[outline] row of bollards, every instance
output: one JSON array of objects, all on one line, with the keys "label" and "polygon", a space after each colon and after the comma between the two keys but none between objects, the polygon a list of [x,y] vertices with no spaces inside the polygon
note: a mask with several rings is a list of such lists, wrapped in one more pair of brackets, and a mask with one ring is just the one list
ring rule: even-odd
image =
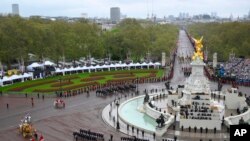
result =
[{"label": "row of bollards", "polygon": [[[132,133],[136,132],[135,131],[135,127],[133,126],[131,126]],[[127,125],[127,131],[131,130],[130,129],[130,125],[128,123]],[[143,138],[144,136],[144,132],[145,134],[144,130],[141,130],[141,134]],[[140,131],[138,127],[136,130],[137,135],[138,135]],[[157,134],[153,133],[153,137],[155,140],[156,135]]]},{"label": "row of bollards", "polygon": [[[195,134],[198,130],[196,126],[195,125],[194,129]],[[200,129],[200,133],[203,133],[203,129],[204,128],[200,127],[199,131]],[[217,131],[216,126],[213,131],[214,131],[214,135]],[[205,133],[208,133],[208,128],[205,128],[204,131],[205,129]],[[182,125],[181,127],[181,131],[184,131],[184,127]],[[189,125],[188,131],[191,132],[191,128]],[[175,125],[173,125],[173,130],[175,130]]]}]

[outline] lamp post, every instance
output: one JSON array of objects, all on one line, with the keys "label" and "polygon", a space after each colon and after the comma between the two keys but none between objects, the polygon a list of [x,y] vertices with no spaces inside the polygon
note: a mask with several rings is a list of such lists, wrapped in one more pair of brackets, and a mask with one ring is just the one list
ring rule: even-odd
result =
[{"label": "lamp post", "polygon": [[119,100],[117,98],[115,105],[116,103],[117,109],[117,122],[116,129],[119,130],[120,128],[119,121],[118,112],[119,104]]},{"label": "lamp post", "polygon": [[60,96],[62,96],[62,80],[61,75],[59,79],[60,83]]},{"label": "lamp post", "polygon": [[139,94],[139,90],[138,86],[139,82],[139,77],[137,77],[137,87],[136,94],[138,95]]}]

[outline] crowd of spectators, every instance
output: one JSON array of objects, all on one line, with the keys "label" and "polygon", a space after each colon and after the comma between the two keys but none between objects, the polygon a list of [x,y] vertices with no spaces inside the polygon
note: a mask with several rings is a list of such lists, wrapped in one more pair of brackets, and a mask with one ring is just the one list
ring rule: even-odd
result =
[{"label": "crowd of spectators", "polygon": [[225,63],[225,69],[224,67],[225,71],[224,76],[227,77],[232,77],[236,78],[236,81],[239,82],[249,82],[250,80],[250,59],[238,58],[232,57],[234,58],[230,58],[228,62]]},{"label": "crowd of spectators", "polygon": [[225,70],[224,77],[235,78],[235,82],[238,84],[240,84],[249,83],[250,81],[250,59],[238,58],[232,57],[234,58],[230,58],[228,62],[226,62],[225,66]]},{"label": "crowd of spectators", "polygon": [[193,102],[193,104],[191,108],[189,108],[185,106],[181,106],[181,113],[180,111],[181,118],[190,119],[208,120],[212,120],[212,116],[213,110],[209,110],[208,106],[210,105],[206,105],[203,103],[202,105],[198,105],[200,104],[196,102]]},{"label": "crowd of spectators", "polygon": [[233,57],[231,57],[227,62],[223,63],[218,67],[212,71],[212,69],[210,69],[206,68],[205,70],[207,75],[210,80],[218,80],[223,83],[231,84],[234,86],[240,85],[245,86],[250,86],[250,59],[246,59],[243,57],[239,58]]}]

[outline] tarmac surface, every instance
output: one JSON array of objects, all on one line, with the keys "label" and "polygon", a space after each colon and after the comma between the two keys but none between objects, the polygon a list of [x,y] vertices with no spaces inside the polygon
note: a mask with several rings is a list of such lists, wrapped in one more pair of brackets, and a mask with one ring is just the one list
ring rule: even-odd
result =
[{"label": "tarmac surface", "polygon": [[[46,141],[73,141],[73,131],[79,131],[79,129],[90,129],[91,131],[103,133],[106,141],[110,139],[110,134],[114,135],[113,141],[119,141],[121,136],[126,138],[127,135],[118,131],[114,128],[106,124],[102,119],[102,112],[103,108],[113,102],[118,97],[124,97],[123,94],[119,94],[106,97],[97,97],[95,92],[90,92],[89,96],[85,93],[73,97],[63,98],[66,104],[65,109],[55,109],[53,106],[53,101],[57,98],[49,98],[45,97],[45,99],[34,97],[34,107],[32,107],[31,101],[31,97],[25,98],[25,95],[4,95],[0,96],[0,141],[26,141],[30,139],[24,139],[18,131],[18,126],[22,118],[28,113],[32,116],[32,122],[37,131],[39,136],[42,134]],[[194,141],[202,139],[208,141],[209,139],[216,140],[229,140],[229,135],[225,129],[220,133],[214,134],[212,131],[206,134],[197,132],[197,133],[185,131],[177,131],[178,123],[176,123],[176,131],[171,126],[164,137],[167,138],[172,138],[175,134],[178,138],[178,140],[187,140]],[[182,72],[181,74],[181,64],[177,60],[175,61],[174,76],[170,83],[175,88],[179,84],[183,84],[186,78]],[[178,51],[189,53],[194,50],[188,45],[184,34],[180,33],[179,37],[181,38]],[[159,88],[160,89],[165,87],[163,82],[161,83],[143,84],[139,85],[140,94],[142,94],[145,89]],[[249,95],[249,88],[243,87],[239,87],[239,90],[245,94]],[[211,82],[211,90],[215,90],[217,86],[217,83]],[[154,140],[152,135],[146,135],[150,140]],[[230,85],[224,85],[222,89],[230,88]],[[132,97],[132,92],[130,92],[125,95]],[[9,108],[7,110],[7,103],[9,104]]]}]

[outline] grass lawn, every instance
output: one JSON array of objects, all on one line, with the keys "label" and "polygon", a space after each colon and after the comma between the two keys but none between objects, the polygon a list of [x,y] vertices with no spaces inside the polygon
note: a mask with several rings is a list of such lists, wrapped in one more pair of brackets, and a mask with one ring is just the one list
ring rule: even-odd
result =
[{"label": "grass lawn", "polygon": [[[70,86],[72,86],[80,84],[88,83],[91,81],[81,81],[81,79],[86,78],[91,78],[96,77],[95,75],[104,77],[104,79],[96,80],[92,80],[101,84],[105,84],[106,82],[110,80],[123,79],[122,77],[120,78],[114,77],[115,75],[124,74],[128,74],[132,73],[134,75],[132,76],[127,76],[130,77],[134,78],[141,77],[145,77],[152,73],[153,71],[156,75],[156,77],[162,77],[164,74],[164,70],[160,69],[152,69],[148,70],[130,70],[132,71],[127,70],[123,70],[106,72],[102,72],[82,73],[76,74],[61,76],[55,76],[43,79],[28,81],[22,83],[18,83],[11,85],[3,87],[0,87],[0,91],[7,92],[14,91],[13,89],[22,87],[23,89],[17,92],[25,92],[29,93],[34,91],[35,90],[39,89],[41,90],[55,88],[60,88],[60,86],[56,87],[53,87],[50,85],[60,82],[60,79],[64,79],[64,81],[68,81],[69,78],[71,82],[74,82],[71,84],[63,85],[62,88]],[[42,84],[39,83],[44,83]],[[54,83],[53,81],[54,79]]]}]

